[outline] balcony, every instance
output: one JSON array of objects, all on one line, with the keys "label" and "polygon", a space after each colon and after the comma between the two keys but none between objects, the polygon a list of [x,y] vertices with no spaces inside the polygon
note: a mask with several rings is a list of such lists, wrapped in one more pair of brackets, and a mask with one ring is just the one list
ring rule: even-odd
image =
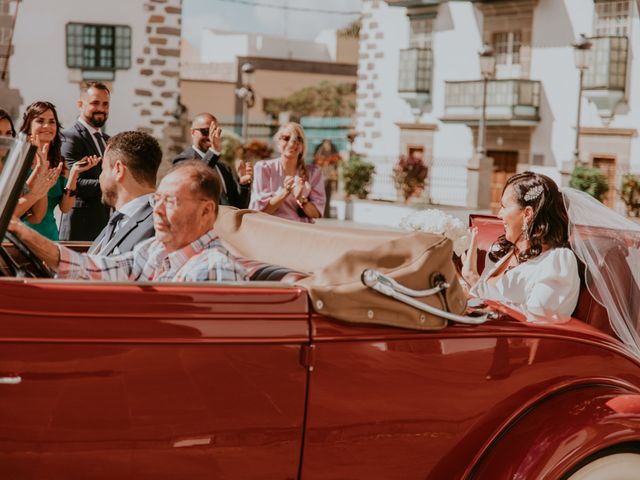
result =
[{"label": "balcony", "polygon": [[[541,85],[539,81],[516,79],[508,80],[489,80],[487,87],[487,99],[486,114],[487,122],[492,125],[515,126],[535,126],[539,121],[539,106]],[[475,81],[447,81],[445,88],[445,109],[443,121],[466,123],[473,126],[478,123],[482,114],[483,92],[483,80]]]},{"label": "balcony", "polygon": [[607,124],[611,119],[616,106],[624,99],[627,80],[628,48],[628,38],[624,36],[605,36],[589,38],[592,43],[591,52],[591,61],[589,67],[585,70],[583,87],[585,96],[596,104],[600,115]]},{"label": "balcony", "polygon": [[428,48],[414,48],[400,50],[398,91],[400,96],[409,103],[416,113],[421,112],[424,106],[430,102],[432,67],[432,50]]}]

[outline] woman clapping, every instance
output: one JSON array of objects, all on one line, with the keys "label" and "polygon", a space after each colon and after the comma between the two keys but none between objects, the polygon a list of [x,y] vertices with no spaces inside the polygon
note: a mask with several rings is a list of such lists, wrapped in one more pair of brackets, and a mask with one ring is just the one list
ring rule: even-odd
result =
[{"label": "woman clapping", "polygon": [[315,218],[321,217],[325,204],[324,182],[321,170],[316,165],[306,165],[304,160],[306,148],[305,134],[302,128],[299,124],[292,122],[283,126],[275,137],[277,145],[281,153],[279,158],[263,161],[256,164],[250,208],[258,210],[284,218],[300,222],[313,223]]}]

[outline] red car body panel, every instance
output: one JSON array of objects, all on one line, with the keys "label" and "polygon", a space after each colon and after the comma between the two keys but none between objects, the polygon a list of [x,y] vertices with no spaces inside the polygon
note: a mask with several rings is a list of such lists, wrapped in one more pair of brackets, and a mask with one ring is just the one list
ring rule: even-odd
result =
[{"label": "red car body panel", "polygon": [[[622,397],[640,399],[640,395],[631,393],[625,386],[609,384],[603,379],[602,383],[579,384],[546,398],[516,419],[490,449],[486,456],[468,478],[489,478],[498,480],[520,478],[524,479],[559,478],[567,474],[582,461],[608,447],[620,447],[637,442],[640,410],[622,412],[615,408],[616,401]],[[503,460],[509,458],[508,463]]]},{"label": "red car body panel", "polygon": [[299,288],[254,289],[235,287],[168,285],[108,285],[97,283],[81,283],[0,281],[0,377],[21,377],[21,384],[0,384],[0,470],[5,478],[295,478],[299,467],[307,376],[307,371],[300,362],[300,349],[309,341],[307,299]]},{"label": "red car body panel", "polygon": [[[276,284],[127,284],[0,279],[0,469],[7,478],[115,478],[370,479],[528,478],[558,478],[576,464],[604,448],[640,442],[640,365],[616,339],[578,320],[559,325],[528,324],[517,313],[499,305],[500,318],[478,326],[451,325],[440,331],[417,331],[377,325],[351,324],[311,313],[305,289]],[[501,224],[487,216],[484,227],[494,236]],[[482,229],[481,247],[489,238]]]},{"label": "red car body panel", "polygon": [[[540,327],[505,319],[478,327],[456,326],[437,332],[422,333],[380,328],[374,334],[370,329],[344,324],[314,316],[312,334],[316,352],[311,382],[306,434],[303,479],[339,479],[346,478],[422,479],[465,478],[492,440],[517,417],[541,400],[571,386],[586,383],[619,385],[622,378],[628,390],[638,392],[634,385],[640,385],[640,371],[635,360],[623,355],[616,343],[607,341],[604,335],[577,322],[562,326]],[[527,439],[520,439],[523,450],[532,448]],[[502,467],[508,468],[510,460],[501,456]],[[567,422],[563,415],[554,421]],[[504,478],[494,476],[476,478]]]}]

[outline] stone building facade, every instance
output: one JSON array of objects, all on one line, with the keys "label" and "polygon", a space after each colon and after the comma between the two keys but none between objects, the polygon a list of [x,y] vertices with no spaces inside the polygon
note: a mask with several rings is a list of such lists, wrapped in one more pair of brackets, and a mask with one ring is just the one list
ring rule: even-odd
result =
[{"label": "stone building facade", "polygon": [[[593,45],[584,79],[580,118],[578,162],[601,168],[609,178],[611,193],[607,204],[622,209],[617,193],[623,173],[640,173],[640,91],[637,87],[640,61],[633,48],[640,44],[640,23],[637,1],[631,0],[363,0],[357,99],[357,149],[376,163],[377,173],[372,196],[391,199],[398,198],[390,174],[400,155],[421,156],[429,168],[429,186],[424,197],[436,203],[495,209],[504,180],[517,171],[534,170],[550,175],[564,185],[577,162],[574,155],[578,106],[579,72],[575,65],[573,44],[583,32]],[[485,158],[479,155],[481,144],[478,137],[482,109],[483,87],[478,53],[485,42],[494,48],[496,69],[487,83]]]},{"label": "stone building facade", "polygon": [[12,54],[9,63],[9,87],[18,91],[22,99],[21,113],[28,104],[37,99],[45,99],[55,104],[64,127],[71,126],[78,114],[76,105],[82,81],[99,80],[108,84],[112,91],[110,116],[105,129],[111,135],[121,131],[137,129],[151,133],[161,141],[167,161],[187,143],[182,112],[179,101],[180,48],[182,0],[111,0],[107,8],[104,3],[94,0],[56,0],[55,4],[47,0],[26,0],[21,2],[16,19]]}]

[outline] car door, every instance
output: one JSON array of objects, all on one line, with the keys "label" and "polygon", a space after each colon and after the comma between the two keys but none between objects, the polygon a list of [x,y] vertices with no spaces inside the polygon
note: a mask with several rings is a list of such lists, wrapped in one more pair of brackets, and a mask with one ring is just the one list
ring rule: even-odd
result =
[{"label": "car door", "polygon": [[301,348],[309,342],[307,294],[302,289],[279,286],[258,288],[220,285],[118,284],[4,279],[0,281],[0,463],[3,478],[190,478],[296,478],[301,445],[307,370],[300,364]]}]

